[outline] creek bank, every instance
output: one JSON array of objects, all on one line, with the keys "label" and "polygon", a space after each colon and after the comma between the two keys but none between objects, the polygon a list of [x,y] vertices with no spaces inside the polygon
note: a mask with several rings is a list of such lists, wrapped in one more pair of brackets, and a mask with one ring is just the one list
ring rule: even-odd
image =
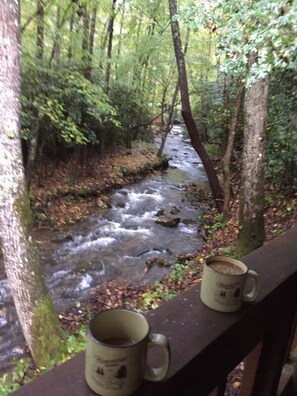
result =
[{"label": "creek bank", "polygon": [[128,151],[123,149],[119,150],[105,159],[97,162],[90,160],[81,166],[75,180],[73,180],[72,175],[74,166],[74,162],[63,163],[58,166],[51,164],[40,166],[31,183],[30,195],[31,205],[34,216],[34,229],[51,229],[58,230],[67,225],[72,225],[98,210],[110,208],[110,194],[115,190],[140,181],[168,167],[168,159],[165,155],[158,159],[156,148],[134,148]]}]

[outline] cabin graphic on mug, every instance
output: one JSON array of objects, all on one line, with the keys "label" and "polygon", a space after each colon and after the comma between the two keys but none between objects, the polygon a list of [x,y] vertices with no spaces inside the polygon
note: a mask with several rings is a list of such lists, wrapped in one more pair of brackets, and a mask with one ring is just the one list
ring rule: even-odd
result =
[{"label": "cabin graphic on mug", "polygon": [[[122,379],[127,377],[127,367],[124,365],[123,365],[118,368],[116,372],[115,374],[114,372],[114,378]],[[99,366],[97,367],[96,373],[102,376],[104,376],[105,375],[104,368]],[[108,373],[108,376],[111,377],[110,373]]]},{"label": "cabin graphic on mug", "polygon": [[215,299],[216,301],[221,303],[222,304],[228,304],[237,303],[238,299],[240,296],[240,288],[238,287],[234,289],[226,289],[222,288],[218,290],[215,294]]},{"label": "cabin graphic on mug", "polygon": [[122,388],[124,386],[125,380],[127,377],[127,368],[124,364],[119,367],[110,367],[98,366],[96,370],[97,379],[104,388],[111,390],[118,390]]},{"label": "cabin graphic on mug", "polygon": [[235,297],[235,298],[240,296],[240,289],[238,288],[234,291],[229,291],[221,290],[219,293],[220,297]]}]

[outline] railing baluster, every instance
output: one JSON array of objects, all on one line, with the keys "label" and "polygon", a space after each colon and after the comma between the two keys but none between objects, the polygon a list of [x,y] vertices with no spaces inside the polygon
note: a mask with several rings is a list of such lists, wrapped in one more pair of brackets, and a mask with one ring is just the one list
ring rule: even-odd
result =
[{"label": "railing baluster", "polygon": [[[291,336],[293,327],[295,322],[296,304],[297,298],[295,293],[289,297],[288,304],[285,310],[283,305],[278,321],[267,333],[263,340],[263,344],[257,370],[252,392],[251,396],[257,396],[261,395],[270,396],[276,396],[278,385],[282,369],[288,354],[291,343]],[[292,301],[291,298],[295,298],[296,299]]]},{"label": "railing baluster", "polygon": [[255,380],[256,372],[259,359],[262,347],[262,343],[259,343],[249,354],[244,360],[244,369],[241,386],[240,389],[240,396],[250,396],[252,391],[253,384]]}]

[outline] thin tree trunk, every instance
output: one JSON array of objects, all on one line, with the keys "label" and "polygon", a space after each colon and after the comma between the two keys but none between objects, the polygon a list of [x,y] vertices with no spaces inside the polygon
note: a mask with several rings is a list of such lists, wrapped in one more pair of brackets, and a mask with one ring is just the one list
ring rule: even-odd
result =
[{"label": "thin tree trunk", "polygon": [[44,366],[48,367],[61,351],[62,343],[62,331],[57,317],[54,311],[41,271],[39,257],[33,240],[31,223],[32,217],[29,200],[26,188],[22,159],[20,135],[20,68],[19,5],[17,1],[10,2],[4,1],[1,6],[0,17],[0,68],[0,208],[0,233],[6,273],[10,284],[15,305],[25,338],[36,365],[40,367]]},{"label": "thin tree trunk", "polygon": [[[107,62],[105,74],[105,93],[108,94],[110,89],[110,85],[111,63],[112,53],[113,37],[114,25],[116,0],[112,0],[112,9],[107,28]],[[100,149],[99,147],[100,153],[100,159],[104,159],[106,156],[106,146],[107,134],[108,132],[106,128],[102,128],[100,132]]]},{"label": "thin tree trunk", "polygon": [[[131,84],[133,89],[134,88],[139,91],[138,83],[140,80],[141,69],[139,63],[140,62],[134,62],[132,74],[132,79]],[[137,30],[135,44],[135,53],[139,53],[140,33],[143,20],[144,19],[139,18],[137,26]]]},{"label": "thin tree trunk", "polygon": [[[126,0],[123,0],[122,5],[121,3],[122,11],[120,24],[119,39],[118,44],[117,59],[120,59],[122,46],[122,37],[124,22],[125,14],[125,10]],[[115,70],[117,71],[117,62],[115,65]],[[117,81],[119,77],[117,72],[116,76]]]},{"label": "thin tree trunk", "polygon": [[94,7],[92,12],[91,23],[90,31],[89,46],[89,53],[92,59],[94,48],[94,40],[96,28],[96,21],[97,9],[98,8]]},{"label": "thin tree trunk", "polygon": [[[56,39],[53,46],[53,57],[55,60],[56,65],[59,66],[61,61],[61,50],[60,43],[59,39]],[[61,28],[61,10],[60,6],[57,6],[56,26],[56,31],[59,32]]]},{"label": "thin tree trunk", "polygon": [[[38,140],[39,132],[39,117],[38,110],[35,106],[33,107],[32,116],[31,135],[29,143],[29,151],[28,160],[26,166],[26,174],[28,189],[29,191],[31,183],[32,175],[35,164],[37,153]],[[37,7],[37,21],[36,44],[36,61],[39,66],[42,66],[43,62],[44,52],[44,0],[38,0]],[[38,95],[37,91],[38,87],[35,87],[34,97]],[[40,74],[40,71],[37,72]]]},{"label": "thin tree trunk", "polygon": [[74,12],[72,12],[69,25],[70,37],[70,42],[68,48],[68,55],[67,53],[68,59],[68,64],[69,62],[69,65],[73,58],[73,52],[72,39],[74,26],[75,16]]},{"label": "thin tree trunk", "polygon": [[[50,58],[49,61],[49,65],[50,67],[54,58],[55,61],[57,66],[60,66],[61,58],[61,51],[60,40],[59,36],[61,28],[63,27],[66,22],[67,18],[68,20],[68,15],[72,5],[73,5],[72,1],[70,1],[70,2],[64,11],[63,17],[61,19],[61,7],[57,6],[56,28],[56,32],[55,30],[56,36],[53,45]],[[72,21],[73,19],[73,15],[72,13],[71,20]]]},{"label": "thin tree trunk", "polygon": [[166,124],[165,129],[162,133],[161,143],[156,156],[160,157],[162,156],[165,145],[167,138],[168,135],[172,127],[173,123],[174,113],[176,105],[176,100],[179,90],[179,82],[177,82],[172,99],[170,109],[168,116],[168,119]]},{"label": "thin tree trunk", "polygon": [[[141,102],[142,101],[143,103],[145,96],[144,94],[146,90],[147,79],[147,75],[150,57],[152,51],[149,52],[144,58],[141,63],[140,83]],[[155,33],[155,29],[156,23],[155,18],[152,23],[148,26],[147,31],[147,36],[149,37],[153,37]]]},{"label": "thin tree trunk", "polygon": [[82,48],[82,57],[84,72],[85,78],[90,79],[91,72],[90,63],[89,42],[90,36],[89,32],[90,28],[90,20],[88,12],[85,6],[81,6],[81,12],[83,20],[83,27]]},{"label": "thin tree trunk", "polygon": [[40,60],[41,61],[43,60],[44,48],[44,0],[38,0],[37,7],[37,29],[36,54],[36,58]]},{"label": "thin tree trunk", "polygon": [[[168,118],[164,132],[162,128],[162,134],[161,143],[156,156],[160,157],[162,156],[166,141],[169,133],[172,127],[173,123],[174,114],[176,106],[176,99],[179,92],[179,81],[177,81],[174,92],[172,97],[170,109],[168,116]],[[188,48],[190,29],[187,29],[184,48],[184,55],[186,55]]]},{"label": "thin tree trunk", "polygon": [[[238,256],[243,256],[262,245],[265,239],[264,218],[265,175],[266,141],[266,131],[267,105],[269,80],[266,78],[249,86],[246,90],[244,104],[244,136],[243,159],[243,164],[241,184],[239,221],[239,233],[236,250]],[[256,61],[253,57],[251,64]]]},{"label": "thin tree trunk", "polygon": [[230,210],[231,192],[230,169],[230,163],[235,139],[237,123],[238,123],[238,115],[240,110],[244,88],[244,85],[241,81],[237,93],[235,105],[232,113],[231,122],[230,128],[228,134],[228,140],[226,149],[223,160],[224,195],[223,218],[223,222],[227,222],[230,217]]},{"label": "thin tree trunk", "polygon": [[108,95],[110,82],[111,64],[112,53],[113,37],[114,27],[115,13],[115,9],[116,1],[118,0],[111,0],[113,1],[112,6],[112,10],[108,26],[108,36],[107,57],[107,62],[105,80],[105,91]]},{"label": "thin tree trunk", "polygon": [[198,129],[192,115],[189,97],[186,69],[184,55],[182,49],[179,26],[178,21],[173,18],[177,13],[177,9],[176,0],[169,0],[169,7],[171,19],[171,23],[172,35],[176,59],[179,77],[180,88],[182,107],[182,113],[191,141],[193,147],[200,157],[205,169],[216,206],[219,212],[222,212],[223,206],[223,193],[211,160],[201,141]]}]

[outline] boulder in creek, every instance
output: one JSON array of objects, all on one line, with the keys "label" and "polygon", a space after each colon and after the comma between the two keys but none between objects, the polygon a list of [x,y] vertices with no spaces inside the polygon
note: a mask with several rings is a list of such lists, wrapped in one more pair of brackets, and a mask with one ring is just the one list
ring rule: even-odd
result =
[{"label": "boulder in creek", "polygon": [[174,217],[176,216],[169,217],[165,216],[163,217],[159,217],[156,221],[156,223],[161,225],[165,227],[173,227],[178,225],[180,221],[180,217]]},{"label": "boulder in creek", "polygon": [[171,266],[171,262],[163,258],[158,257],[154,257],[156,258],[152,258],[147,260],[146,259],[144,272],[147,273],[153,266],[164,267],[169,267]]}]

